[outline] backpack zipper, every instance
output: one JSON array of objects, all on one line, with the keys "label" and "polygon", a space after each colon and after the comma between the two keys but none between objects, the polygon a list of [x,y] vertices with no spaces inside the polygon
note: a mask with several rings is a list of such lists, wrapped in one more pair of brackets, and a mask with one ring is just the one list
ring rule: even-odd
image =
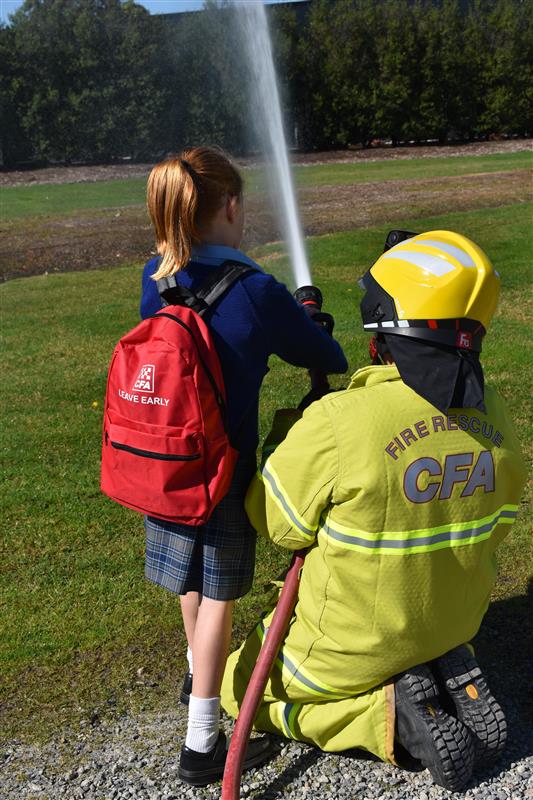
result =
[{"label": "backpack zipper", "polygon": [[161,460],[170,461],[191,461],[200,459],[201,455],[200,453],[189,455],[184,455],[164,454],[137,448],[120,443],[111,441],[111,445],[116,449],[126,451],[139,456]]}]

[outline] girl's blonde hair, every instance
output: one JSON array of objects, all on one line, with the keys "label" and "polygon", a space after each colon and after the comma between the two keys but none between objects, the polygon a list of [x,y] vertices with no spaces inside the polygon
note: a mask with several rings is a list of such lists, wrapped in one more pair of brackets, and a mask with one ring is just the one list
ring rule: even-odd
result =
[{"label": "girl's blonde hair", "polygon": [[193,244],[200,244],[200,230],[208,224],[224,203],[227,196],[242,196],[242,178],[228,156],[220,149],[208,147],[197,147],[185,150],[178,156],[168,158],[153,168],[148,179],[147,190],[147,206],[155,230],[157,251],[163,257],[157,272],[152,276],[154,280],[169,276],[183,268],[189,261]]}]

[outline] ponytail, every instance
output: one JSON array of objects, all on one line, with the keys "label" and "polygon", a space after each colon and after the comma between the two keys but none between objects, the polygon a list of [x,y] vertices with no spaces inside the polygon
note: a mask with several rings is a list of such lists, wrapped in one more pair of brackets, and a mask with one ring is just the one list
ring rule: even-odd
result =
[{"label": "ponytail", "polygon": [[236,168],[223,151],[214,148],[201,147],[183,151],[180,156],[167,159],[154,167],[148,179],[147,190],[147,206],[154,228],[158,253],[163,257],[156,273],[152,276],[154,280],[169,276],[186,266],[191,256],[192,245],[201,243],[200,230],[209,223],[225,201],[226,196],[240,196],[242,192],[242,180]]}]

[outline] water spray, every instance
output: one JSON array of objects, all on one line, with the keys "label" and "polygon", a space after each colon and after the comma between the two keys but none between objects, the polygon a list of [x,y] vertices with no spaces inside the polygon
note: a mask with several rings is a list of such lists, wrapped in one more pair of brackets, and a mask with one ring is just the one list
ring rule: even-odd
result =
[{"label": "water spray", "polygon": [[311,284],[312,280],[305,250],[289,160],[282,116],[278,86],[273,60],[271,43],[265,9],[262,2],[253,1],[236,8],[236,17],[242,28],[242,35],[253,83],[254,118],[256,127],[272,169],[269,173],[269,177],[272,181],[276,197],[281,199],[281,221],[288,246],[292,269],[297,287]]},{"label": "water spray", "polygon": [[[322,311],[322,296],[320,290],[313,286],[302,234],[289,161],[271,45],[265,10],[262,2],[248,2],[237,11],[236,17],[240,21],[253,81],[256,110],[255,118],[264,149],[273,167],[273,171],[269,173],[276,196],[281,198],[282,223],[296,285],[295,299],[302,304],[313,320],[331,333],[333,329],[333,318]],[[241,705],[228,751],[222,787],[222,800],[237,800],[240,796],[240,782],[247,743],[269,676],[294,609],[297,598],[300,574],[304,561],[304,550],[294,554],[276,609]],[[312,389],[299,405],[300,411],[330,389],[326,374],[317,370],[309,370]]]}]

